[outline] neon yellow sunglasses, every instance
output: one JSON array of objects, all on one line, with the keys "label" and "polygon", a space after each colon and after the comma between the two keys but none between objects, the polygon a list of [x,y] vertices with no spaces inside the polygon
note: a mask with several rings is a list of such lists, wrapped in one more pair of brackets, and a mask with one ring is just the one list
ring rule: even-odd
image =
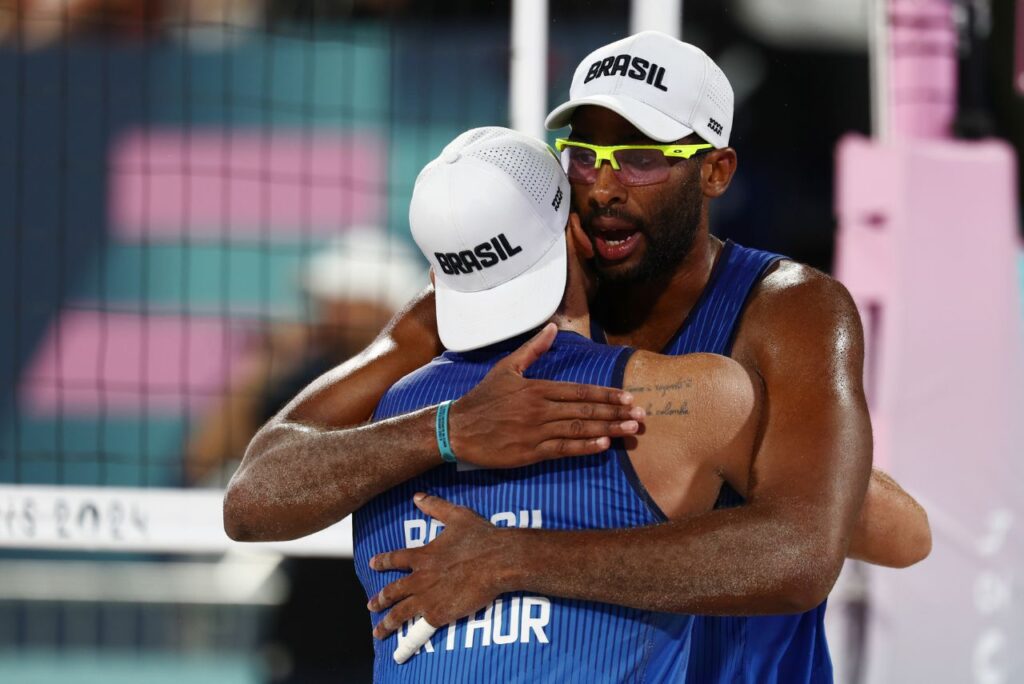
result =
[{"label": "neon yellow sunglasses", "polygon": [[637,186],[661,183],[667,179],[671,165],[667,158],[689,159],[701,151],[712,149],[713,145],[705,143],[693,144],[633,145],[600,146],[561,138],[555,140],[555,146],[559,153],[563,169],[572,183],[591,184],[595,182],[602,162],[608,160],[620,183],[626,185]]}]

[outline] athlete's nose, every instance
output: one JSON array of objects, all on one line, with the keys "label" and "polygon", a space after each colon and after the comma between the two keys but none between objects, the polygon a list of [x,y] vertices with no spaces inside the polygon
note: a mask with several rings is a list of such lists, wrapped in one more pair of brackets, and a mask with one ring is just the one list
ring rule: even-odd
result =
[{"label": "athlete's nose", "polygon": [[604,160],[598,170],[596,179],[591,187],[591,199],[599,206],[604,207],[619,203],[624,203],[626,199],[626,189],[619,181],[610,163]]}]

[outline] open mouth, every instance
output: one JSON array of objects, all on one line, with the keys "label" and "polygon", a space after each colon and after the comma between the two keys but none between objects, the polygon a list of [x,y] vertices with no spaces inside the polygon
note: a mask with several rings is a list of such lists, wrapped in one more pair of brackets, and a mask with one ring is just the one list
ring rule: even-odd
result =
[{"label": "open mouth", "polygon": [[601,258],[606,261],[618,261],[626,258],[633,253],[640,240],[641,232],[634,230],[614,230],[600,232],[594,236],[595,247]]}]

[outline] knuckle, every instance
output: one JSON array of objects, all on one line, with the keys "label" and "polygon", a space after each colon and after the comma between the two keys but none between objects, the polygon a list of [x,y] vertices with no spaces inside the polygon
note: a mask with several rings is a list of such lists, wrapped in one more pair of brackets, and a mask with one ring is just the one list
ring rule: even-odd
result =
[{"label": "knuckle", "polygon": [[587,395],[587,387],[581,384],[575,385],[575,395],[578,400],[582,400],[586,399]]},{"label": "knuckle", "polygon": [[582,420],[577,419],[572,421],[569,425],[569,431],[572,436],[579,436],[583,433],[584,429],[584,424]]},{"label": "knuckle", "polygon": [[395,629],[405,621],[404,614],[407,606],[400,604],[392,607],[389,611],[387,617],[389,625],[392,629]]},{"label": "knuckle", "polygon": [[396,607],[396,611],[394,613],[399,624],[403,624],[413,618],[417,613],[414,602],[410,601],[407,601]]},{"label": "knuckle", "polygon": [[528,409],[522,412],[523,418],[526,425],[530,427],[543,424],[546,417],[544,412],[539,403],[530,405]]},{"label": "knuckle", "polygon": [[432,571],[428,569],[422,569],[415,572],[415,573],[407,577],[406,589],[405,593],[409,601],[408,597],[416,595],[420,590],[429,585],[429,581]]},{"label": "knuckle", "polygon": [[566,439],[560,439],[557,444],[556,450],[556,454],[562,456],[567,455],[569,452],[570,441]]},{"label": "knuckle", "polygon": [[593,404],[588,404],[581,405],[580,410],[580,414],[582,418],[588,419],[593,417],[595,413],[595,408]]}]

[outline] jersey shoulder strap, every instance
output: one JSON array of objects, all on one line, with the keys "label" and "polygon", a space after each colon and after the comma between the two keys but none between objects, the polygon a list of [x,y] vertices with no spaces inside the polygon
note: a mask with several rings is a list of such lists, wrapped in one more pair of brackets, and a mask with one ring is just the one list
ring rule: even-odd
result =
[{"label": "jersey shoulder strap", "polygon": [[708,283],[693,309],[687,317],[680,329],[666,347],[663,353],[677,355],[700,352],[728,355],[734,341],[739,319],[752,291],[770,266],[786,257],[778,254],[744,247],[728,240],[724,245]]}]

